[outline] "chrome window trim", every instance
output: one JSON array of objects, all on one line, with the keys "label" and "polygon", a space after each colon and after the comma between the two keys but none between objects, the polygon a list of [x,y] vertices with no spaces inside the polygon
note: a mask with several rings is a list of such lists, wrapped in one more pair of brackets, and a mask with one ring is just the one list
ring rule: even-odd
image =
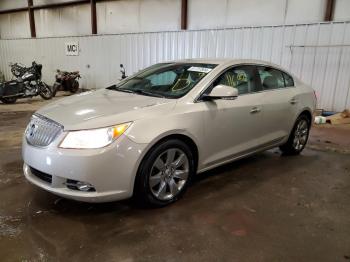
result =
[{"label": "chrome window trim", "polygon": [[283,70],[274,67],[269,65],[263,64],[243,63],[240,64],[230,65],[220,71],[207,85],[196,97],[193,102],[195,103],[202,102],[206,102],[202,100],[201,99],[202,95],[206,92],[217,79],[224,73],[232,68],[242,66],[247,66],[245,65],[252,66],[256,66],[256,67],[260,66],[269,67],[279,71],[286,74],[292,78],[293,82],[294,85],[292,86],[281,88],[272,89],[268,90],[264,90],[242,94],[238,96],[250,95],[264,92],[268,92],[278,90],[283,90],[291,88],[295,88],[295,82],[294,78],[290,74]]}]

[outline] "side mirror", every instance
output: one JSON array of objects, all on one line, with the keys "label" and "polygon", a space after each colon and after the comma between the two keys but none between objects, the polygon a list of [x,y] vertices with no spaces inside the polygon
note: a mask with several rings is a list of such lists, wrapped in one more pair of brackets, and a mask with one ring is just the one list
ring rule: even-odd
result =
[{"label": "side mirror", "polygon": [[206,94],[202,96],[202,99],[205,100],[215,100],[219,99],[230,100],[234,99],[238,97],[238,89],[230,86],[220,84],[220,85],[215,86],[209,94]]}]

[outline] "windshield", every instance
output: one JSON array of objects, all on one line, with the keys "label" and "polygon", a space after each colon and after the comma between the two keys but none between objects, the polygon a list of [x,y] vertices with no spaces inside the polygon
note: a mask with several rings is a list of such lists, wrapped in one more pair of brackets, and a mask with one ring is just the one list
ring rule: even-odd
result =
[{"label": "windshield", "polygon": [[130,92],[145,95],[170,98],[178,98],[183,96],[187,93],[206,75],[217,65],[213,64],[193,63],[163,63],[161,64],[157,64],[147,68],[139,73],[127,79],[112,87],[109,87],[109,89],[126,92]]}]

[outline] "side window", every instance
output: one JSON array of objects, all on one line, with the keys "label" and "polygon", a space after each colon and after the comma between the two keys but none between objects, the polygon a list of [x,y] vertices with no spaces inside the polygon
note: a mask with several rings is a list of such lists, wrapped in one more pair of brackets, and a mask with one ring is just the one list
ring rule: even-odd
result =
[{"label": "side window", "polygon": [[275,89],[284,88],[285,87],[284,78],[282,72],[276,69],[267,67],[258,67],[258,72],[260,79],[262,87],[265,90],[271,90]]},{"label": "side window", "polygon": [[230,69],[225,72],[215,80],[214,85],[215,86],[220,84],[230,86],[238,89],[238,91],[239,95],[244,94],[255,91],[254,72],[254,67],[252,66],[240,66]]},{"label": "side window", "polygon": [[294,86],[294,82],[293,78],[289,75],[285,73],[283,73],[284,80],[286,88],[287,87],[292,87]]},{"label": "side window", "polygon": [[153,75],[147,78],[148,79],[151,81],[152,86],[161,86],[172,85],[174,82],[177,76],[177,75],[175,72],[171,71],[167,71],[162,73],[154,75]]}]

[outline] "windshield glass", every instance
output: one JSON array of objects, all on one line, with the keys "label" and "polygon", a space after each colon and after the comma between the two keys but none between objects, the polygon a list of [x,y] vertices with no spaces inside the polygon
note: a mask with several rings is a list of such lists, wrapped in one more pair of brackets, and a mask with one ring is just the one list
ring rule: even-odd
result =
[{"label": "windshield glass", "polygon": [[206,75],[217,65],[213,64],[193,63],[163,63],[161,64],[157,64],[150,67],[110,88],[119,91],[130,92],[145,95],[170,98],[178,98],[183,96],[187,93]]}]

